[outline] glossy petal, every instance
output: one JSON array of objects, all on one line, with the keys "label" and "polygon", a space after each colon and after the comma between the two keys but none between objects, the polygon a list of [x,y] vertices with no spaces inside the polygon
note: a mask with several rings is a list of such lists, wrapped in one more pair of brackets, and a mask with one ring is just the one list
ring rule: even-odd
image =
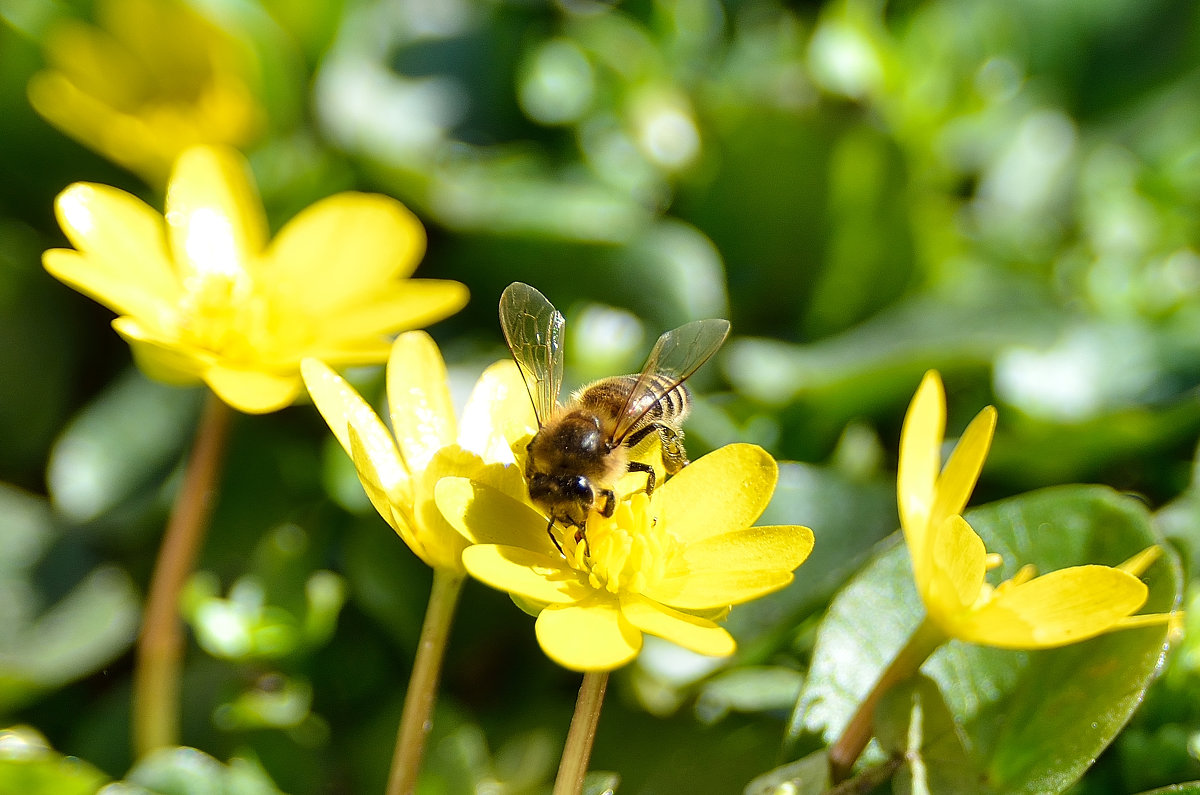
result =
[{"label": "glossy petal", "polygon": [[352,457],[351,428],[357,433],[363,450],[372,462],[372,478],[383,492],[406,504],[412,504],[412,495],[409,474],[386,427],[372,408],[345,380],[323,363],[307,358],[301,365],[303,378],[314,403],[345,451]]},{"label": "glossy petal", "polygon": [[934,531],[931,543],[932,565],[928,582],[917,581],[917,585],[931,617],[940,623],[957,620],[957,616],[973,607],[983,587],[986,570],[986,549],[982,540],[961,516],[951,516]]},{"label": "glossy petal", "polygon": [[1121,570],[1104,566],[1086,565],[1051,572],[1021,585],[1002,591],[998,589],[993,598],[963,621],[955,634],[961,639],[1004,648],[1042,648],[1058,646],[1094,637],[1111,629],[1145,603],[1149,589],[1139,579]]},{"label": "glossy petal", "polygon": [[446,477],[439,480],[435,488],[435,498],[439,509],[449,522],[462,534],[476,544],[505,544],[524,548],[534,553],[551,557],[559,556],[546,531],[546,519],[527,504],[491,486],[462,478]]},{"label": "glossy petal", "polygon": [[381,471],[377,461],[354,425],[348,427],[350,442],[350,455],[361,483],[370,501],[382,518],[395,530],[410,549],[428,565],[433,564],[425,548],[420,535],[410,518],[396,508],[411,506],[411,499],[408,495],[396,496],[409,488],[407,481],[402,486],[393,484],[389,491],[388,480],[395,477],[396,472]]},{"label": "glossy petal", "polygon": [[673,610],[636,594],[621,597],[621,613],[628,621],[643,632],[663,638],[697,653],[719,657],[729,656],[736,651],[736,643],[728,631],[709,620]]},{"label": "glossy petal", "polygon": [[233,150],[210,147],[197,147],[186,151],[177,162],[167,191],[165,216],[169,232],[169,242],[182,280],[192,275],[236,277],[254,271],[266,239],[266,219],[246,162]]},{"label": "glossy petal", "polygon": [[717,608],[744,603],[782,588],[792,581],[793,575],[790,570],[768,569],[755,571],[705,572],[703,576],[681,575],[664,577],[661,581],[647,586],[643,591],[644,595],[665,605],[686,610]]},{"label": "glossy petal", "polygon": [[716,535],[750,526],[762,513],[770,499],[777,479],[778,468],[773,458],[757,445],[732,444],[718,449],[691,463],[654,493],[654,508],[659,518],[682,541],[689,544]]},{"label": "glossy petal", "polygon": [[536,632],[539,642],[546,654],[558,664],[575,671],[596,671],[611,670],[626,664],[636,657],[642,645],[642,633],[624,619],[614,599],[591,601],[569,606],[551,606],[542,611],[536,622]]},{"label": "glossy petal", "polygon": [[937,483],[937,492],[929,521],[937,526],[951,515],[961,514],[977,482],[989,449],[996,424],[997,414],[993,407],[987,406],[977,415],[960,438]]},{"label": "glossy petal", "polygon": [[[269,273],[283,301],[301,312],[324,313],[331,308],[359,302],[377,292],[380,286],[412,273],[425,250],[425,233],[421,224],[411,212],[396,200],[382,195],[346,192],[318,201],[296,216],[281,229],[267,255]],[[400,309],[392,319],[408,317],[418,305]],[[385,323],[383,329],[396,328]]]},{"label": "glossy petal", "polygon": [[178,345],[174,339],[165,339],[149,331],[135,318],[128,316],[115,318],[112,324],[115,330],[130,343],[132,352],[138,367],[150,377],[168,384],[180,386],[199,384],[203,374],[216,359],[208,352]]},{"label": "glossy petal", "polygon": [[814,542],[813,534],[808,528],[796,526],[756,526],[708,537],[700,542],[687,545],[679,561],[670,573],[688,575],[701,578],[724,572],[763,571],[775,569],[791,570],[801,565],[811,552]]},{"label": "glossy petal", "polygon": [[327,310],[320,325],[324,334],[350,340],[382,335],[429,325],[461,310],[468,303],[469,293],[465,285],[449,280],[407,279],[399,282],[378,284],[372,294],[361,302]]},{"label": "glossy petal", "polygon": [[473,453],[451,444],[436,451],[424,469],[415,476],[417,482],[415,507],[416,521],[421,528],[423,541],[435,568],[462,570],[461,553],[469,542],[444,516],[435,503],[436,486],[440,480],[450,477],[465,477],[480,481],[497,480],[501,475],[493,473],[492,469],[503,470],[502,465],[489,465]]},{"label": "glossy petal", "polygon": [[231,406],[242,412],[254,414],[273,412],[291,405],[303,390],[299,375],[278,375],[261,370],[243,369],[225,366],[214,366],[204,371],[203,378],[217,396]]},{"label": "glossy petal", "polygon": [[139,315],[155,321],[167,314],[181,295],[180,286],[171,267],[166,246],[162,216],[130,194],[102,185],[76,183],[61,193],[55,201],[56,214],[64,232],[78,252],[61,249],[46,252],[43,264],[52,275],[121,314]]},{"label": "glossy petal", "polygon": [[455,442],[457,434],[456,422],[444,362],[436,345],[430,336],[423,332],[408,332],[398,337],[393,345],[387,368],[387,386],[389,409],[396,441],[411,472],[422,471],[437,450]]},{"label": "glossy petal", "polygon": [[478,544],[465,548],[462,558],[463,565],[472,576],[497,589],[520,595],[537,602],[555,605],[569,605],[589,596],[589,590],[581,583],[577,573],[565,565],[561,557],[540,554],[516,547],[487,544]]},{"label": "glossy petal", "polygon": [[475,452],[488,461],[515,463],[510,441],[536,432],[536,421],[524,382],[515,363],[510,359],[490,365],[479,378],[465,406],[459,426],[458,442],[461,446]]},{"label": "glossy petal", "polygon": [[901,432],[897,481],[898,506],[906,540],[913,554],[914,566],[920,567],[923,563],[926,540],[924,536],[932,509],[940,466],[940,446],[944,435],[945,407],[941,381],[936,372],[931,371],[926,373],[908,409]]}]

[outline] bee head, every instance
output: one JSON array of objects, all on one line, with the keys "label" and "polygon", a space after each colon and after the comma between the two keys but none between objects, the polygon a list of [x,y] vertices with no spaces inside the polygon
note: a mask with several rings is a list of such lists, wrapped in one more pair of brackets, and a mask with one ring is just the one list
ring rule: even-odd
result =
[{"label": "bee head", "polygon": [[595,501],[595,493],[592,485],[587,477],[580,475],[550,475],[542,473],[535,473],[527,479],[529,495],[533,502],[544,509],[555,520],[569,526],[582,527]]}]

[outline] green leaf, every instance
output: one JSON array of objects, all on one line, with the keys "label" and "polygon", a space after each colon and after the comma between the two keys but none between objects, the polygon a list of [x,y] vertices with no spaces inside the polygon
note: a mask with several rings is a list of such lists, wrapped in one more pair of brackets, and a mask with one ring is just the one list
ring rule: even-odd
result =
[{"label": "green leaf", "polygon": [[[1166,628],[1154,627],[1116,632],[1063,648],[1031,652],[1005,651],[951,641],[933,654],[923,669],[940,687],[954,720],[964,731],[991,788],[1006,792],[1057,792],[1074,783],[1124,726],[1160,667],[1166,642]],[[835,739],[859,702],[920,620],[924,611],[914,590],[906,547],[893,541],[837,596],[819,633],[809,677],[794,714],[789,736],[794,742],[805,732],[821,735],[827,743]],[[991,551],[1003,555],[1004,565],[992,582],[1010,578],[1022,564],[1034,564],[1040,573],[1085,563],[1115,565],[1155,542],[1147,512],[1140,503],[1103,487],[1067,486],[1030,493],[969,512],[968,517]],[[1143,612],[1165,612],[1178,603],[1182,580],[1177,562],[1168,555],[1143,576],[1151,591]]]},{"label": "green leaf", "polygon": [[0,792],[27,795],[92,795],[109,777],[85,761],[73,757],[65,757],[52,750],[41,734],[26,725],[0,730]]},{"label": "green leaf", "polygon": [[877,741],[888,754],[904,761],[893,778],[893,791],[899,795],[909,795],[913,793],[962,792],[983,793],[987,791],[982,774],[976,767],[958,727],[935,682],[927,677],[919,676],[894,688],[882,697],[876,709],[875,723],[878,728]]},{"label": "green leaf", "polygon": [[1200,781],[1194,781],[1176,784],[1139,793],[1139,795],[1200,795]]},{"label": "green leaf", "polygon": [[264,769],[255,761],[239,758],[233,759],[227,767],[207,754],[193,748],[177,747],[153,752],[140,760],[128,774],[123,784],[140,787],[156,795],[281,795]]},{"label": "green leaf", "polygon": [[744,795],[819,795],[827,790],[830,784],[829,777],[829,761],[825,751],[820,751],[788,764],[774,769],[755,778],[745,788]]},{"label": "green leaf", "polygon": [[617,792],[620,781],[620,775],[614,772],[602,771],[591,771],[586,774],[583,786],[583,795],[613,795]]},{"label": "green leaf", "polygon": [[780,666],[753,666],[733,668],[719,673],[702,684],[695,706],[695,712],[702,722],[709,724],[719,721],[731,712],[749,713],[787,710],[794,703],[803,683],[803,676],[794,669]]},{"label": "green leaf", "polygon": [[74,522],[90,521],[119,506],[175,465],[191,434],[199,409],[201,392],[165,386],[148,380],[136,370],[131,370],[113,384],[69,423],[52,448],[47,474],[49,491],[55,507]]}]

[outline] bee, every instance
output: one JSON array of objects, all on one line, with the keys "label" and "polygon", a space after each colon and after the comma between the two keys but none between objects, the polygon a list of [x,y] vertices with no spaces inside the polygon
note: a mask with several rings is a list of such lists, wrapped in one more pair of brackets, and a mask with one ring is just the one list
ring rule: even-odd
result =
[{"label": "bee", "polygon": [[575,542],[586,541],[583,528],[592,509],[609,518],[616,508],[615,483],[628,472],[646,472],[646,494],[652,493],[657,479],[652,465],[630,459],[630,450],[654,433],[660,438],[664,471],[671,476],[688,464],[681,426],[690,409],[691,396],[683,383],[719,349],[730,331],[729,321],[721,319],[698,320],[662,334],[639,373],[604,378],[578,389],[564,406],[558,399],[563,376],[563,351],[564,317],[537,289],[518,281],[505,289],[498,304],[501,326],[508,345],[524,379],[534,407],[539,428],[527,446],[528,454],[524,474],[531,500],[549,516],[547,531],[561,554],[562,547],[552,530],[555,522],[576,530]]}]

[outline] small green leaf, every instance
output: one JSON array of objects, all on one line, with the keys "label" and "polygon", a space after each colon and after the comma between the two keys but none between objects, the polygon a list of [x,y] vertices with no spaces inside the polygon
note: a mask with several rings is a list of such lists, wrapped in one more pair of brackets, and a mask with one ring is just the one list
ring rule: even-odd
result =
[{"label": "small green leaf", "polygon": [[819,751],[794,762],[776,768],[753,779],[745,788],[744,795],[818,795],[830,788],[828,755],[823,751]]},{"label": "small green leaf", "polygon": [[142,758],[127,775],[123,784],[144,788],[155,795],[281,795],[265,771],[256,761],[236,757],[227,767],[207,754],[193,748],[175,747],[156,751]]},{"label": "small green leaf", "polygon": [[620,775],[614,772],[602,771],[593,771],[586,774],[583,786],[583,795],[613,795],[617,792],[620,781]]},{"label": "small green leaf", "polygon": [[56,508],[75,522],[90,521],[119,506],[156,477],[160,477],[176,463],[194,428],[202,394],[199,390],[186,390],[165,386],[148,380],[136,370],[131,370],[111,386],[71,421],[56,442],[51,452],[47,475],[49,491]]},{"label": "small green leaf", "polygon": [[0,730],[0,792],[27,795],[91,795],[108,779],[106,775],[86,762],[74,757],[65,757],[52,750],[43,736],[26,725]]},{"label": "small green leaf", "polygon": [[1176,784],[1139,793],[1139,795],[1200,795],[1200,781],[1194,781]]},{"label": "small green leaf", "polygon": [[[934,653],[922,670],[939,684],[952,715],[972,745],[989,787],[1006,792],[1058,792],[1076,781],[1125,724],[1160,667],[1166,642],[1166,628],[1154,627],[1116,632],[1063,648],[1032,652],[1007,651],[951,642]],[[813,664],[791,725],[791,740],[811,731],[831,742],[924,613],[913,587],[907,549],[895,542],[884,550],[840,592],[819,632]],[[1031,493],[973,510],[967,516],[990,550],[1004,556],[1003,569],[989,578],[995,582],[1010,578],[1022,564],[1034,564],[1041,573],[1085,563],[1116,565],[1155,542],[1148,515],[1141,503],[1101,487],[1065,486]],[[1178,603],[1182,580],[1177,562],[1168,555],[1142,576],[1151,589],[1144,612],[1165,612]]]},{"label": "small green leaf", "polygon": [[751,713],[773,711],[783,712],[793,705],[803,683],[803,676],[793,669],[779,666],[753,666],[734,668],[721,672],[702,684],[695,706],[695,712],[701,721],[708,724],[716,723],[731,712]]}]

